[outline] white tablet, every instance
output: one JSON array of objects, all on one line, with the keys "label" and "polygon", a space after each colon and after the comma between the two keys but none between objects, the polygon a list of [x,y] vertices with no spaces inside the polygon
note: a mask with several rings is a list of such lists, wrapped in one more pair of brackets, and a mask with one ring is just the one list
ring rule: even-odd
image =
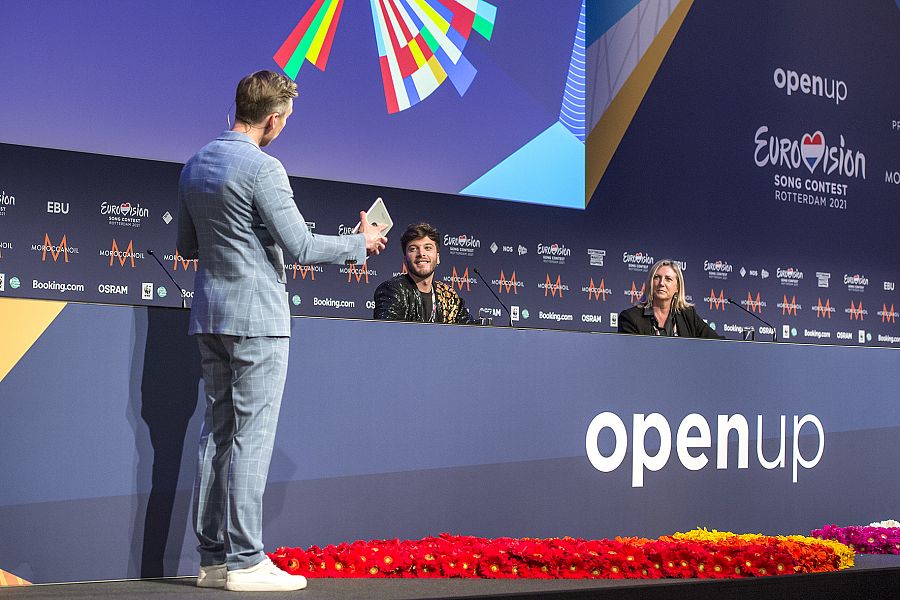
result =
[{"label": "white tablet", "polygon": [[[381,197],[378,197],[366,213],[369,224],[376,227],[381,226],[385,226],[381,233],[385,237],[394,224]],[[358,233],[361,224],[359,222],[353,230],[353,233]]]}]

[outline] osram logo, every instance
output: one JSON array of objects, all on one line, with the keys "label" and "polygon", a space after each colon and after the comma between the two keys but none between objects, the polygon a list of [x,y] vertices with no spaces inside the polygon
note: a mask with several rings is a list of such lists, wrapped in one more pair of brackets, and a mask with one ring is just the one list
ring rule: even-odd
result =
[{"label": "osram logo", "polygon": [[[603,412],[594,417],[588,426],[585,438],[586,454],[592,466],[600,472],[607,473],[617,470],[623,463],[629,448],[630,438],[632,487],[639,488],[644,486],[645,471],[656,472],[666,467],[672,452],[672,429],[666,417],[658,413],[633,415],[630,435],[622,418],[611,412]],[[702,414],[692,413],[684,417],[676,430],[675,449],[682,466],[692,471],[703,470],[710,462],[709,452],[713,448],[710,422]],[[825,433],[821,422],[813,413],[801,416],[793,415],[792,447],[791,462],[793,483],[797,483],[799,468],[812,469],[820,462],[825,448]],[[737,434],[737,469],[749,469],[750,429],[747,418],[741,414],[721,415],[715,417],[717,430],[715,450],[716,470],[729,469],[729,437],[732,431]],[[777,455],[770,460],[763,453],[763,415],[756,415],[756,457],[759,465],[768,470],[784,469],[786,465],[786,415],[780,415],[780,443]],[[818,438],[817,451],[812,458],[805,458],[799,449],[799,437],[805,425],[812,425]],[[613,451],[606,456],[600,449],[600,436],[607,428],[614,436]],[[648,448],[647,436],[651,431],[656,432],[649,436],[653,440],[659,439],[659,448]],[[778,437],[767,431],[769,437]]]},{"label": "osram logo", "polygon": [[595,285],[593,278],[591,277],[588,286],[583,286],[582,291],[587,293],[589,300],[600,300],[604,302],[606,301],[606,295],[611,294],[611,290],[605,287],[605,279],[602,278],[599,283]]},{"label": "osram logo", "polygon": [[511,290],[513,294],[517,295],[518,289],[524,287],[524,282],[518,281],[516,277],[516,272],[512,271],[508,279],[502,269],[499,278],[491,281],[491,285],[498,285],[498,293],[510,293]]}]

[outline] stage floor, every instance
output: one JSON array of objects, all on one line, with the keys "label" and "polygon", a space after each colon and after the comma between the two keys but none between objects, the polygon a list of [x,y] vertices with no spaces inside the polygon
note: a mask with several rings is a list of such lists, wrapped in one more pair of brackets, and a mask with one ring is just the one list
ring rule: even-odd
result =
[{"label": "stage floor", "polygon": [[[519,598],[556,600],[597,598],[604,599],[701,599],[718,600],[746,598],[787,599],[794,600],[798,598],[888,600],[900,599],[900,556],[858,556],[854,568],[837,573],[728,580],[546,580],[380,579],[312,579],[308,588],[300,592],[278,593],[244,593],[274,600],[285,598],[309,600],[411,600],[497,598],[508,600]],[[111,598],[118,600],[144,600],[159,598],[234,598],[235,593],[197,588],[192,576],[151,580],[137,580],[36,585],[16,588],[0,588],[0,600],[57,600],[61,599],[96,600]]]}]

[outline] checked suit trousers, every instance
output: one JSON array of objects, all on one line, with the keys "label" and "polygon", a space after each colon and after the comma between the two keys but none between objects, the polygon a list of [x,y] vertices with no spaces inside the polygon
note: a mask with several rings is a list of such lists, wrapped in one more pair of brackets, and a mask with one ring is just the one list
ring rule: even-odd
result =
[{"label": "checked suit trousers", "polygon": [[206,401],[205,419],[199,445],[199,461],[193,500],[194,521],[202,567],[226,563],[229,570],[251,567],[265,558],[262,536],[262,502],[272,454],[288,364],[289,337],[242,337],[218,334],[197,334],[201,357]]}]

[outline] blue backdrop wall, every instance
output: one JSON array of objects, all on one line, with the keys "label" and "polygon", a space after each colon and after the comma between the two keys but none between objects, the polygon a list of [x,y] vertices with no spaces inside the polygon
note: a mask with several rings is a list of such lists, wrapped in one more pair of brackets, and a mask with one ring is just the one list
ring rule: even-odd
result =
[{"label": "blue backdrop wall", "polygon": [[[900,50],[900,8],[889,0],[869,0],[849,6],[837,3],[643,2],[605,6],[567,2],[547,11],[531,4],[498,2],[491,39],[473,34],[464,49],[478,72],[463,96],[449,84],[404,111],[388,113],[378,78],[375,40],[367,7],[348,2],[335,33],[331,62],[323,72],[306,63],[298,76],[302,92],[292,124],[270,150],[287,164],[301,210],[316,233],[345,233],[376,197],[384,197],[399,226],[428,219],[445,234],[441,278],[457,287],[474,309],[505,323],[508,318],[486,288],[500,294],[518,326],[613,331],[616,314],[638,298],[650,263],[666,256],[682,262],[689,296],[720,334],[733,338],[757,322],[725,301],[729,297],[772,324],[781,340],[846,344],[894,345],[898,344],[896,282],[900,266],[892,224],[898,221],[900,182],[900,86],[891,63]],[[153,248],[190,296],[194,265],[175,258],[173,214],[179,164],[222,129],[235,79],[257,67],[279,68],[270,58],[294,26],[298,6],[277,6],[277,23],[265,21],[239,52],[208,13],[240,9],[215,3],[131,11],[130,3],[95,3],[85,12],[64,2],[42,4],[36,17],[58,36],[33,36],[30,2],[4,5],[6,35],[0,37],[0,60],[14,79],[0,102],[10,124],[0,136],[0,295],[179,307],[179,294],[145,251]],[[403,269],[397,245],[359,269],[293,266],[289,285],[295,315],[370,317],[373,287]],[[583,180],[595,157],[578,158],[548,140],[575,139],[585,157],[584,143],[562,125],[565,103],[581,103],[587,137],[616,148],[599,179],[576,204],[548,201],[536,184],[511,204],[502,189],[486,186],[475,196],[464,195],[477,176],[449,181],[467,171],[493,174],[492,181],[527,182],[529,174],[568,195],[558,178]],[[50,60],[58,61],[65,93],[52,95],[40,128],[30,127],[29,110]],[[618,107],[638,84],[644,85],[621,137],[615,136]],[[676,33],[652,72],[644,68],[666,26]],[[174,44],[159,51],[138,28],[166,32]],[[481,149],[509,134],[505,149],[471,167]],[[542,113],[517,104],[517,97],[542,106]],[[190,49],[207,46],[219,49],[219,58]],[[209,23],[195,34],[184,23]],[[127,82],[142,81],[137,98]]]},{"label": "blue backdrop wall", "polygon": [[[356,539],[415,538],[446,531],[483,536],[656,536],[703,525],[725,530],[803,534],[826,523],[866,523],[894,515],[899,487],[891,474],[900,443],[894,390],[899,386],[896,350],[642,337],[576,332],[300,318],[294,320],[289,374],[264,509],[267,547],[323,545]],[[184,310],[69,304],[0,385],[5,417],[0,422],[0,524],[0,566],[26,579],[39,582],[194,574],[198,565],[188,511],[200,428],[199,365],[195,343],[184,333],[188,316]],[[386,374],[381,393],[360,394],[358,384],[363,363],[369,372]],[[430,386],[403,374],[412,351],[418,372],[427,371]],[[615,418],[622,422],[623,436],[613,436]],[[733,417],[739,433],[722,424]]]}]

